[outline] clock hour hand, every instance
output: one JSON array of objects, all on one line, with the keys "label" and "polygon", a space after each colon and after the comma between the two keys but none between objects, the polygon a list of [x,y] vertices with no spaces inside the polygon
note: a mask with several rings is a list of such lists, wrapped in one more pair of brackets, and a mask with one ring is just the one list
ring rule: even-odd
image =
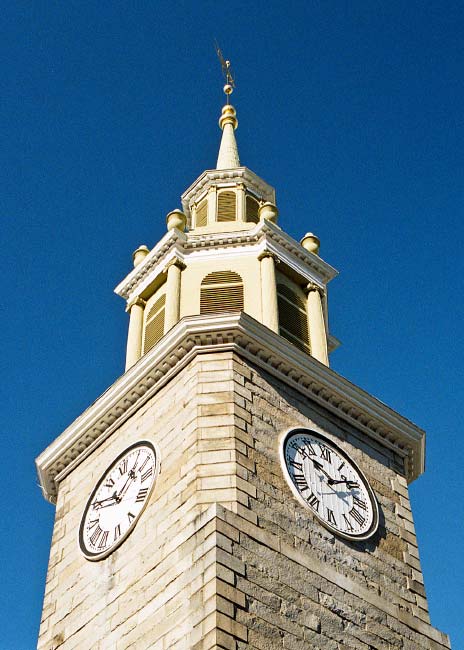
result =
[{"label": "clock hour hand", "polygon": [[[94,501],[91,505],[95,508],[102,507],[107,507],[105,506],[101,505],[108,501],[115,502],[117,501],[117,496],[115,491],[112,496],[106,498],[98,501]],[[105,505],[111,505],[113,504],[109,503]]]},{"label": "clock hour hand", "polygon": [[331,485],[336,484],[341,484],[345,483],[348,489],[352,489],[357,488],[359,487],[359,483],[345,479],[341,480],[336,480],[332,479],[330,483]]}]

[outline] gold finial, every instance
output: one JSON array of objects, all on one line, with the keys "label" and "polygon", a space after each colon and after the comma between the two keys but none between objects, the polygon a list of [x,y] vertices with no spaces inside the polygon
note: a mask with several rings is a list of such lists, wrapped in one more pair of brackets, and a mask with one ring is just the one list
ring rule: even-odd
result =
[{"label": "gold finial", "polygon": [[231,64],[229,60],[225,60],[219,47],[217,41],[215,41],[215,47],[217,55],[221,64],[223,75],[226,81],[226,83],[223,88],[224,93],[226,94],[227,100],[227,104],[229,104],[229,98],[235,87],[235,82],[233,77],[231,68]]}]

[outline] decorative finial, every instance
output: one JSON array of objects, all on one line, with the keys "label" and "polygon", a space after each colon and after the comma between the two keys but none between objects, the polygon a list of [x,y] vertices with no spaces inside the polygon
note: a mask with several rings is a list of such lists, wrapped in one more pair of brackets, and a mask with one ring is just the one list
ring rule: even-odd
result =
[{"label": "decorative finial", "polygon": [[307,232],[303,237],[300,242],[303,247],[308,251],[317,255],[319,254],[320,242],[319,238],[311,232]]},{"label": "decorative finial", "polygon": [[224,93],[226,94],[227,100],[227,104],[229,104],[229,98],[233,91],[235,87],[235,82],[233,77],[231,68],[231,64],[229,60],[225,60],[219,47],[217,41],[215,41],[215,47],[219,60],[221,64],[223,75],[226,81],[226,83],[223,88]]},{"label": "decorative finial", "polygon": [[235,86],[234,79],[232,73],[230,61],[225,60],[216,41],[215,46],[218,58],[221,64],[223,73],[226,83],[223,89],[227,99],[227,103],[223,106],[221,116],[219,119],[219,125],[223,132],[217,162],[216,169],[233,169],[238,168],[240,164],[237,145],[234,132],[238,125],[235,108],[230,103],[229,98]]}]

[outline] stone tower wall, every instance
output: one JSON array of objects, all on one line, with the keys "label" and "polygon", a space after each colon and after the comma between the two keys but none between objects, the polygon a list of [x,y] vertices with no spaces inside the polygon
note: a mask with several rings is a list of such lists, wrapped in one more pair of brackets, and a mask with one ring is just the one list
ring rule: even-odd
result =
[{"label": "stone tower wall", "polygon": [[[448,647],[446,637],[430,626],[405,478],[398,457],[300,396],[298,392],[244,362],[231,352],[200,354],[83,461],[60,484],[38,649],[95,650],[151,649],[156,650],[263,649],[380,650]],[[278,449],[280,435],[292,426],[309,426],[331,435],[355,458],[373,487],[381,507],[380,529],[372,541],[356,544],[340,540],[327,531],[293,497],[281,471]],[[130,536],[113,554],[99,562],[88,562],[78,550],[77,529],[88,497],[103,471],[124,448],[141,439],[153,440],[160,452],[162,469],[149,504]]]}]

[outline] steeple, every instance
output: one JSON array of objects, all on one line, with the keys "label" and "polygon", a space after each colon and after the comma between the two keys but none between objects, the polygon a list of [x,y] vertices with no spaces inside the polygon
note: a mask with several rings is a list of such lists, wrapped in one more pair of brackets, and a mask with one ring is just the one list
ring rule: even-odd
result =
[{"label": "steeple", "polygon": [[216,170],[239,168],[240,164],[237,144],[234,132],[238,125],[238,121],[236,117],[236,109],[228,103],[222,109],[222,113],[218,123],[223,132],[217,161]]}]

